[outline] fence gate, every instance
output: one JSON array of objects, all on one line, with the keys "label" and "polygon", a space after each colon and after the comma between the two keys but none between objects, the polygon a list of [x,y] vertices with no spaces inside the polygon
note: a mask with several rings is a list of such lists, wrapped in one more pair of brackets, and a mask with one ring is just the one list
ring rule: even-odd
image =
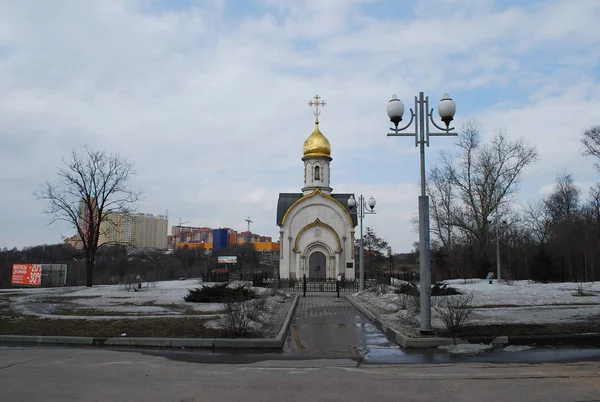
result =
[{"label": "fence gate", "polygon": [[329,292],[333,293],[340,292],[358,292],[359,288],[359,284],[358,280],[344,280],[338,281],[334,279],[318,278],[308,278],[305,276],[299,280],[292,278],[287,279],[276,278],[271,282],[271,286],[279,289],[285,292],[296,292],[300,293],[313,292]]}]

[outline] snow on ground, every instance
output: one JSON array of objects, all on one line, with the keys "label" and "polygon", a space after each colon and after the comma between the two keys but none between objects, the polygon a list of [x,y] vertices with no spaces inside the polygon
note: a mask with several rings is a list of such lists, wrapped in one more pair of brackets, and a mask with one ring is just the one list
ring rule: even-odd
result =
[{"label": "snow on ground", "polygon": [[[218,313],[224,306],[220,303],[187,303],[183,299],[189,290],[204,286],[213,286],[209,283],[203,284],[194,279],[180,281],[163,281],[147,286],[143,284],[142,289],[135,291],[126,289],[124,285],[98,285],[90,288],[80,287],[34,288],[12,289],[0,289],[0,296],[4,295],[12,299],[11,308],[16,312],[54,318],[75,318],[77,310],[95,310],[107,312],[107,316],[97,315],[88,316],[84,318],[93,319],[114,318],[115,315],[134,316],[183,316],[185,310],[197,313]],[[74,316],[53,314],[56,308],[65,307],[65,302],[67,308],[74,310]],[[14,297],[16,291],[21,295]]]},{"label": "snow on ground", "polygon": [[[35,315],[39,317],[57,319],[72,319],[103,320],[124,317],[135,319],[150,317],[189,317],[191,313],[208,321],[204,324],[210,328],[222,328],[221,321],[222,313],[225,306],[221,303],[187,303],[183,298],[190,290],[204,286],[214,286],[214,283],[202,283],[195,279],[188,280],[162,281],[149,286],[144,285],[137,291],[126,289],[124,285],[100,285],[89,288],[79,287],[0,289],[0,312],[9,303],[11,311],[25,315]],[[290,299],[291,295],[278,294],[266,298],[264,310],[260,311],[249,324],[249,330],[260,331],[264,337],[275,337],[279,331],[287,313],[288,308],[280,308]],[[228,287],[251,286],[250,282],[234,281]],[[259,294],[263,294],[269,289],[261,288],[251,288]],[[263,300],[248,301],[248,308],[253,303],[258,303]]]},{"label": "snow on ground", "polygon": [[584,291],[594,294],[594,296],[574,296],[579,285],[578,283],[538,283],[525,280],[521,281],[513,281],[511,285],[504,282],[493,281],[491,285],[487,280],[475,279],[470,279],[466,281],[461,279],[453,280],[443,281],[448,285],[456,288],[462,292],[474,292],[474,298],[473,303],[478,306],[496,304],[510,304],[522,306],[529,305],[543,305],[562,304],[585,303],[591,302],[600,304],[600,283],[583,283],[582,287]]},{"label": "snow on ground", "polygon": [[[548,284],[525,281],[514,281],[510,284],[496,281],[491,284],[486,280],[476,279],[443,281],[463,293],[472,293],[474,309],[470,320],[470,324],[483,325],[508,323],[517,324],[544,324],[582,322],[593,316],[600,317],[600,283],[552,283]],[[354,295],[364,302],[373,306],[378,310],[382,318],[392,322],[417,322],[418,314],[411,306],[414,300],[406,300],[406,296],[394,294],[392,287],[387,287],[387,293],[379,294],[368,291],[360,292]],[[442,324],[435,316],[434,310],[432,324],[435,328],[443,328]],[[590,296],[577,296],[579,287]],[[433,305],[439,297],[432,297]],[[408,304],[405,309],[403,304]]]},{"label": "snow on ground", "polygon": [[461,280],[444,281],[450,286],[454,287],[463,293],[472,293],[474,309],[471,320],[471,324],[499,324],[504,323],[535,324],[568,323],[585,321],[588,317],[600,314],[600,283],[584,283],[581,288],[591,296],[576,296],[579,283],[538,283],[527,281],[515,281],[510,284],[494,281],[492,285],[486,280],[473,279],[465,281]]},{"label": "snow on ground", "polygon": [[493,345],[485,344],[475,344],[461,343],[463,344],[449,345],[442,345],[437,348],[446,350],[449,354],[454,355],[463,355],[478,354],[493,348]]}]

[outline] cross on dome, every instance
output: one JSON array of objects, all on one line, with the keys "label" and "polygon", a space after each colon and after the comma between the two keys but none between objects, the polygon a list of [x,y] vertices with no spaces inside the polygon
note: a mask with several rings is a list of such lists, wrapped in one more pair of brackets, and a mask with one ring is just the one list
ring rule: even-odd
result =
[{"label": "cross on dome", "polygon": [[318,94],[313,97],[314,100],[309,101],[308,104],[310,107],[314,107],[315,109],[316,110],[312,113],[314,114],[316,118],[315,122],[318,124],[318,117],[320,114],[319,107],[325,107],[327,103],[325,101],[321,100],[321,98]]},{"label": "cross on dome", "polygon": [[331,147],[329,142],[325,136],[321,132],[319,128],[319,122],[318,117],[321,113],[320,109],[326,105],[326,102],[322,100],[318,94],[313,97],[313,100],[309,101],[308,106],[316,108],[313,112],[316,118],[315,121],[315,127],[313,133],[305,140],[303,150],[304,158],[309,157],[325,157],[330,158],[331,152]]}]

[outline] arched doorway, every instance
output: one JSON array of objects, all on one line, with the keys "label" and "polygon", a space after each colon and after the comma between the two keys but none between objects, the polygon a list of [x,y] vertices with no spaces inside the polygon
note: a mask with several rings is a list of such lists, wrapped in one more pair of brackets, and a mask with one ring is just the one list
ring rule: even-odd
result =
[{"label": "arched doorway", "polygon": [[309,261],[309,273],[308,277],[311,279],[322,279],[326,278],[326,273],[327,267],[326,262],[326,258],[324,252],[316,251],[310,254]]}]

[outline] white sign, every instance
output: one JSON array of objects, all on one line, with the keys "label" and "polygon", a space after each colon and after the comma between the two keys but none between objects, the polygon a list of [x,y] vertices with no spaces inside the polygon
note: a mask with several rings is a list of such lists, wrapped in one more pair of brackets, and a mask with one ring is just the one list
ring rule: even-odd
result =
[{"label": "white sign", "polygon": [[218,263],[232,264],[236,264],[237,262],[237,256],[219,256],[218,259]]}]

